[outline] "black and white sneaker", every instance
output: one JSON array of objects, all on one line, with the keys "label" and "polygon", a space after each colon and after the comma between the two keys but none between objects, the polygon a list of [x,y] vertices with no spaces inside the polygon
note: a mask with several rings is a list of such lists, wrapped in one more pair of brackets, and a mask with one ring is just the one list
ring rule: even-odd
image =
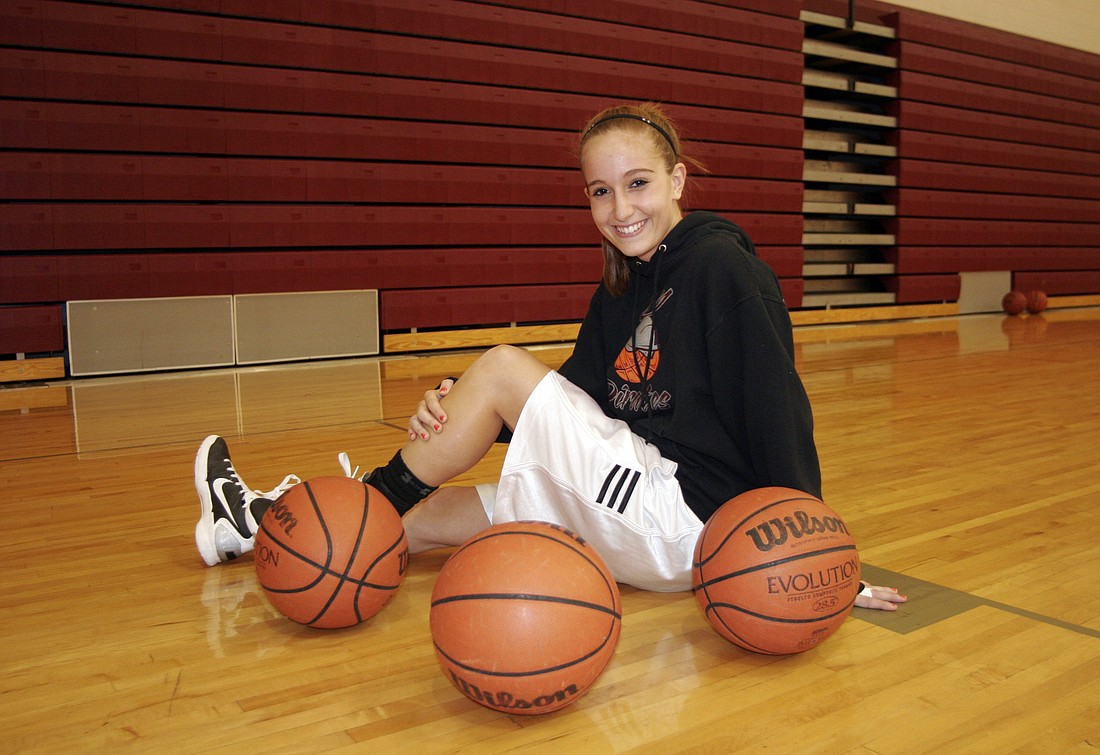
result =
[{"label": "black and white sneaker", "polygon": [[203,560],[209,567],[232,560],[253,549],[255,532],[259,529],[251,509],[253,500],[262,499],[272,501],[300,480],[294,475],[288,475],[273,491],[265,492],[249,489],[240,478],[232,464],[226,442],[220,436],[210,435],[203,441],[196,456],[194,473],[196,490],[200,501],[201,516],[195,527],[195,542]]}]

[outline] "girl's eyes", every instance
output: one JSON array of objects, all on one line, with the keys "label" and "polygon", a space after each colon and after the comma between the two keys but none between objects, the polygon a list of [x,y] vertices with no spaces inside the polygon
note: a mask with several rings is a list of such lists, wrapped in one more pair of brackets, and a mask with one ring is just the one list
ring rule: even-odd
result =
[{"label": "girl's eyes", "polygon": [[[594,198],[604,197],[610,195],[610,190],[604,186],[593,190],[590,195]],[[640,189],[645,187],[649,183],[648,180],[639,178],[632,181],[629,185],[628,189]]]}]

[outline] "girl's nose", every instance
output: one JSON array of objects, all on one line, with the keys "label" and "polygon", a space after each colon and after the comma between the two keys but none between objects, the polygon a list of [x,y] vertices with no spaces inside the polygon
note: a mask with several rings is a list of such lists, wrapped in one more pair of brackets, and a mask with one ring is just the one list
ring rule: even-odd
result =
[{"label": "girl's nose", "polygon": [[623,193],[617,193],[615,196],[614,208],[615,218],[619,220],[625,220],[629,218],[633,211],[633,205]]}]

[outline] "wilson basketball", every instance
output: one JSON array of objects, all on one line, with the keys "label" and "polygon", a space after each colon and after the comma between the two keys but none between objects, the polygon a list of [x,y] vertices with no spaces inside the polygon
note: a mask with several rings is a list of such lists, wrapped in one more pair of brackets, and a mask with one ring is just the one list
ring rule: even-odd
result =
[{"label": "wilson basketball", "polygon": [[1023,312],[1027,305],[1027,298],[1021,291],[1010,291],[1003,296],[1001,304],[1004,311],[1010,315],[1017,315]]},{"label": "wilson basketball", "polygon": [[374,616],[393,598],[404,577],[408,557],[406,536],[399,514],[381,493],[358,480],[336,476],[316,478],[296,485],[279,498],[263,516],[255,542],[255,564],[260,583],[271,604],[288,618],[305,625],[325,629],[353,626]]},{"label": "wilson basketball", "polygon": [[696,598],[710,624],[726,639],[750,651],[767,654],[794,654],[815,647],[835,632],[851,611],[859,589],[860,559],[853,539],[841,518],[818,498],[790,488],[769,487],[749,491],[726,502],[708,521],[699,535],[694,555],[693,582]]},{"label": "wilson basketball", "polygon": [[1026,307],[1029,312],[1033,314],[1037,314],[1043,311],[1047,308],[1048,300],[1047,296],[1044,291],[1033,290],[1026,293]]},{"label": "wilson basketball", "polygon": [[430,626],[437,657],[446,677],[466,697],[484,706],[511,714],[541,714],[564,708],[585,694],[602,674],[617,645],[621,624],[621,606],[619,588],[601,558],[582,538],[561,527],[540,522],[519,522],[493,526],[464,543],[443,565],[431,596]]}]

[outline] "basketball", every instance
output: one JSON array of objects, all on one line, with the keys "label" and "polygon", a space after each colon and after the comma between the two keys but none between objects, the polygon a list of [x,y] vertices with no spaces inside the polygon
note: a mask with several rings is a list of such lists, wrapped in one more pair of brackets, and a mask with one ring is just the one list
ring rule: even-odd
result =
[{"label": "basketball", "polygon": [[851,611],[859,589],[860,559],[853,539],[842,519],[819,499],[801,491],[779,487],[768,487],[749,491],[726,502],[706,523],[696,544],[693,567],[693,589],[707,620],[722,637],[750,651],[773,655],[803,652],[820,644],[837,630]]},{"label": "basketball", "polygon": [[1047,296],[1043,291],[1033,290],[1026,293],[1026,307],[1030,314],[1037,314],[1043,311],[1047,308],[1048,301]]},{"label": "basketball", "polygon": [[531,715],[552,712],[575,702],[595,684],[614,653],[621,629],[621,605],[619,588],[601,558],[583,539],[562,527],[540,522],[521,522],[495,525],[467,541],[444,563],[432,592],[429,622],[436,655],[446,677],[462,694],[477,703],[504,713]]},{"label": "basketball", "polygon": [[1002,301],[1002,307],[1005,312],[1010,315],[1017,315],[1023,312],[1027,305],[1027,298],[1021,291],[1010,291],[1003,296]]},{"label": "basketball", "polygon": [[394,596],[404,578],[408,555],[407,542],[401,519],[389,501],[375,489],[353,478],[321,477],[297,484],[276,500],[263,517],[255,541],[255,561],[258,579],[270,603],[289,619],[311,627],[330,629],[354,626],[376,615]]}]

